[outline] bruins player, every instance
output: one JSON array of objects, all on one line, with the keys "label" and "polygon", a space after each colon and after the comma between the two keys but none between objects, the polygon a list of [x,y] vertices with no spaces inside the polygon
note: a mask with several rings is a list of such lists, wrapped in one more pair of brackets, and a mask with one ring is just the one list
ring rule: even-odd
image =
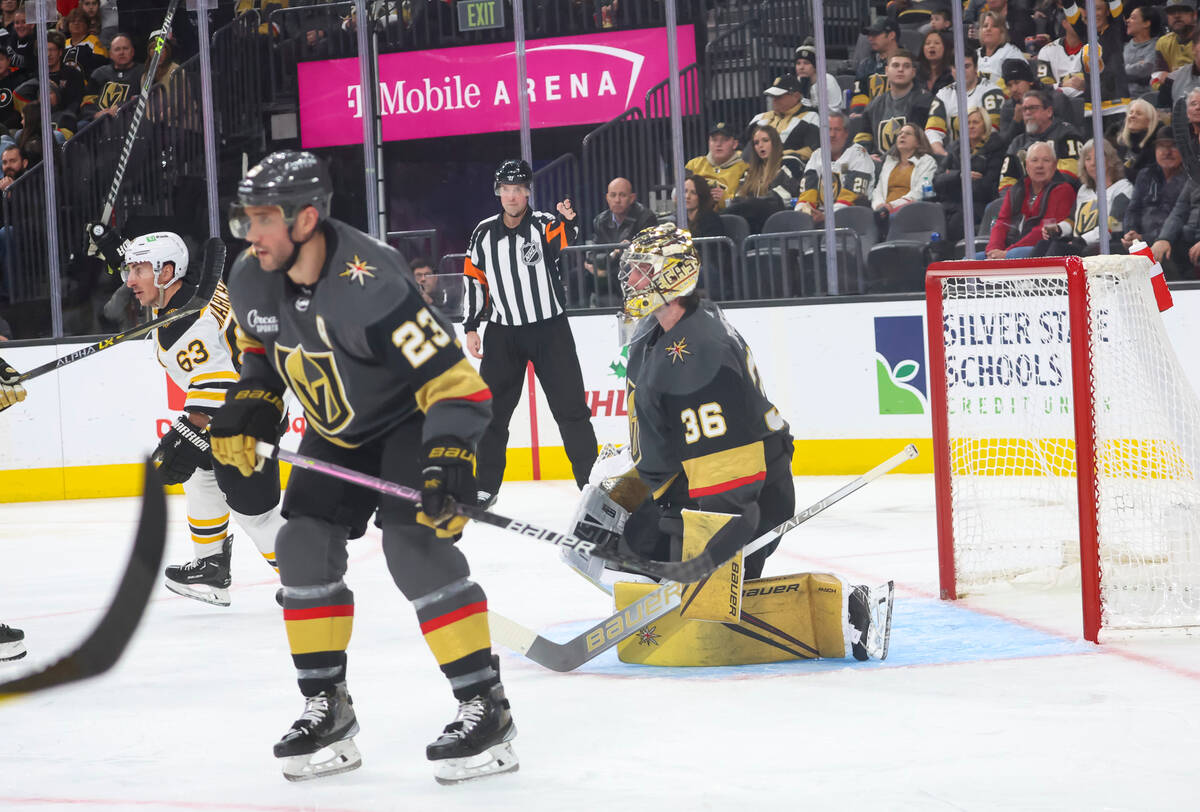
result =
[{"label": "bruins player", "polygon": [[[614,478],[611,465],[597,475],[611,478],[608,491],[589,484],[576,519],[609,532],[610,542],[656,560],[681,560],[684,546],[697,548],[682,510],[698,510],[710,514],[691,526],[702,530],[704,545],[729,540],[742,547],[791,517],[796,507],[791,467],[793,445],[788,426],[766,394],[748,345],[715,305],[695,292],[701,266],[689,233],[668,223],[639,232],[623,255],[619,277],[624,297],[623,320],[631,339],[627,372],[627,402],[632,470]],[[830,594],[829,623],[841,644],[844,606],[849,608],[848,621],[861,635],[851,641],[855,658],[867,659],[869,631],[879,604],[866,587],[854,587],[843,604],[839,585]],[[743,564],[746,578],[758,578],[777,541],[748,557]],[[844,643],[836,656],[845,656]]]},{"label": "bruins player", "polygon": [[[154,333],[156,357],[174,383],[187,393],[183,412],[161,439],[154,456],[166,484],[182,484],[187,499],[188,521],[196,558],[187,564],[167,566],[165,587],[178,594],[218,606],[229,606],[230,565],[232,537],[228,532],[230,514],[252,539],[267,562],[275,568],[275,537],[283,523],[278,507],[280,491],[277,462],[246,480],[228,466],[213,466],[206,429],[211,418],[224,401],[227,389],[238,380],[238,358],[232,347],[234,325],[227,290],[219,283],[211,301],[202,311],[159,328]],[[196,287],[187,281],[188,251],[182,239],[172,231],[142,235],[124,244],[121,277],[141,305],[167,311],[172,301],[187,301]]]},{"label": "bruins player", "polygon": [[305,710],[273,749],[290,781],[312,778],[357,768],[362,761],[353,739],[359,728],[346,685],[347,650],[353,621],[355,598],[345,582],[348,539],[361,537],[377,508],[386,563],[394,582],[413,604],[423,635],[459,703],[458,716],[427,749],[427,757],[438,764],[437,779],[445,784],[518,768],[510,743],[516,732],[491,650],[485,592],[471,580],[466,558],[454,544],[466,521],[453,512],[454,502],[475,502],[474,449],[489,420],[491,392],[464,356],[449,324],[427,305],[397,251],[328,216],[332,187],[326,168],[309,152],[283,151],[268,156],[242,179],[230,220],[231,232],[251,245],[234,263],[229,282],[245,363],[211,427],[215,457],[250,476],[260,461],[254,450],[255,440],[271,440],[281,414],[283,389],[289,386],[304,408],[309,427],[299,452],[421,489],[420,506],[294,468],[282,507],[286,520],[277,542],[286,629]]}]

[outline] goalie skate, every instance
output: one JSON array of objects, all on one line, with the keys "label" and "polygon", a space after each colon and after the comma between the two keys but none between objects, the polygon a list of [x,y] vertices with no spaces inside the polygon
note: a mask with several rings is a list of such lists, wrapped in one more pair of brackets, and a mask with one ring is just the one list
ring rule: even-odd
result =
[{"label": "goalie skate", "polygon": [[890,639],[894,593],[894,582],[890,581],[873,589],[863,586],[855,586],[848,600],[849,619],[859,638],[852,641],[851,648],[854,659],[861,661],[872,659],[883,660],[887,657]]},{"label": "goalie skate", "polygon": [[229,587],[231,583],[230,566],[232,536],[228,536],[223,543],[220,552],[214,555],[194,560],[185,564],[168,566],[165,570],[166,588],[176,594],[213,605],[225,607],[230,605]]},{"label": "goalie skate", "polygon": [[427,748],[427,757],[436,764],[435,780],[441,784],[450,785],[484,777],[518,770],[519,762],[511,744],[517,733],[502,685],[498,684],[489,689],[488,693],[460,703],[457,718],[445,727],[443,734]]},{"label": "goalie skate", "polygon": [[24,634],[22,630],[16,629],[4,624],[0,624],[0,662],[17,660],[25,657],[27,653],[24,643]]},{"label": "goalie skate", "polygon": [[352,739],[359,731],[351,700],[343,682],[336,687],[306,699],[305,710],[301,716],[274,746],[274,755],[283,760],[283,774],[288,781],[302,781],[351,771],[361,766],[361,755]]}]

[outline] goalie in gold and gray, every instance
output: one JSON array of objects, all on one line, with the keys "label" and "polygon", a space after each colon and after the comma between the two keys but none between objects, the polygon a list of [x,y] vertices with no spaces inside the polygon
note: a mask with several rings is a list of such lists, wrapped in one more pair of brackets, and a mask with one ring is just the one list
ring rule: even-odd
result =
[{"label": "goalie in gold and gray", "polygon": [[[627,392],[629,439],[627,457],[615,456],[599,462],[576,515],[576,529],[628,553],[657,560],[692,558],[714,542],[734,538],[739,549],[790,518],[796,509],[791,467],[793,444],[788,425],[769,398],[748,345],[715,304],[695,291],[701,266],[689,233],[669,223],[639,232],[623,255],[619,277],[624,297],[622,330],[630,338]],[[777,597],[764,607],[786,619],[770,623],[743,613],[742,592],[755,589],[763,567],[776,542],[740,561],[740,556],[698,584],[685,588],[681,610],[658,622],[691,628],[698,622],[713,629],[684,633],[663,664],[726,664],[853,654],[865,660],[872,624],[877,638],[886,633],[891,598],[862,587],[848,587],[832,575],[788,576],[796,585],[764,593]],[[594,581],[633,576],[603,572],[604,561],[566,558]],[[869,648],[878,656],[887,650],[882,638]],[[657,639],[651,647],[663,653],[668,649]],[[738,638],[757,644],[746,649]]]}]

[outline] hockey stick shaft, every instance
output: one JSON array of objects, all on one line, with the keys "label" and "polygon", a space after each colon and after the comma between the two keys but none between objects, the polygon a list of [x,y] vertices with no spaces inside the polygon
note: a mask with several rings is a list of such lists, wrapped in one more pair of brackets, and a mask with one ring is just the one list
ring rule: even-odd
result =
[{"label": "hockey stick shaft", "polygon": [[[179,0],[170,0],[162,25],[154,41],[129,129],[126,135],[115,170],[114,177],[105,201],[99,223],[108,225],[112,215],[133,147],[143,119],[156,72],[161,59],[163,48],[170,33]],[[89,233],[90,255],[96,255],[96,244]],[[207,48],[207,42],[201,45]]]},{"label": "hockey stick shaft", "polygon": [[[667,583],[605,619],[565,643],[555,643],[493,610],[489,610],[489,620],[494,640],[547,668],[562,672],[573,670],[629,637],[648,624],[679,606],[684,586],[678,583]],[[779,539],[785,534],[918,454],[916,447],[910,444],[896,454],[746,545],[742,553],[749,555]]]},{"label": "hockey stick shaft", "polygon": [[141,511],[134,543],[127,566],[108,610],[87,638],[72,652],[39,672],[0,683],[0,702],[26,694],[96,676],[106,671],[118,660],[137,628],[158,575],[163,556],[166,536],[166,505],[162,481],[153,464],[147,459],[144,468],[144,484]]},{"label": "hockey stick shaft", "polygon": [[35,378],[127,341],[140,338],[165,325],[198,312],[208,304],[219,283],[225,260],[225,245],[217,238],[210,238],[205,245],[203,270],[195,292],[185,304],[148,322],[81,348],[67,355],[36,367],[20,375],[16,381],[22,382]]},{"label": "hockey stick shaft", "polygon": [[[633,568],[653,576],[675,581],[690,582],[698,580],[718,568],[725,561],[708,553],[680,562],[667,562],[648,560],[599,549],[593,541],[554,531],[528,522],[520,521],[470,505],[456,504],[454,510],[458,515],[557,546]],[[336,478],[413,503],[419,503],[422,499],[419,491],[387,480],[330,463],[287,451],[265,442],[257,442],[255,451],[264,458],[275,458],[304,469]]]}]

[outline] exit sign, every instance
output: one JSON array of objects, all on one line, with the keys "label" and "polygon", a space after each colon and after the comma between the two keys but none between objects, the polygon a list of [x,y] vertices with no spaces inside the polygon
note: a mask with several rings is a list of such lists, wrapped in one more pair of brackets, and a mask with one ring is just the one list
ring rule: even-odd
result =
[{"label": "exit sign", "polygon": [[459,28],[461,32],[487,29],[502,28],[505,24],[503,0],[458,0],[457,5]]}]

